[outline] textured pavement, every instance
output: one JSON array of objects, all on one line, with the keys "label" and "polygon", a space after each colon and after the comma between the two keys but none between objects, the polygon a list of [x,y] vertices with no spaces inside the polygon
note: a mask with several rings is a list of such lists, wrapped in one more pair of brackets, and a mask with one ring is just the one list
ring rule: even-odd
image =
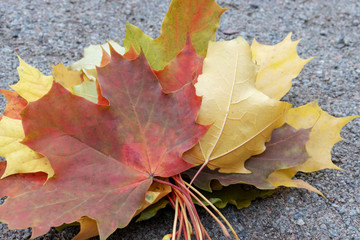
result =
[{"label": "textured pavement", "polygon": [[[231,9],[223,15],[218,33],[218,39],[232,39],[239,35],[245,37],[250,43],[254,37],[261,43],[272,44],[280,42],[289,32],[293,32],[293,40],[302,38],[298,48],[299,55],[304,58],[316,56],[304,69],[295,81],[292,89],[285,99],[297,107],[317,99],[322,108],[331,114],[338,117],[360,114],[360,0],[321,0],[231,1],[218,1],[219,5]],[[136,25],[153,37],[159,36],[160,25],[168,7],[169,1],[159,0],[133,0],[129,1],[103,0],[96,1],[76,0],[0,0],[0,87],[5,88],[19,80],[16,70],[18,64],[17,55],[21,56],[26,62],[38,68],[45,74],[51,74],[50,63],[55,64],[61,62],[68,65],[82,57],[83,48],[91,44],[103,43],[111,39],[121,41],[125,37],[125,21]],[[346,171],[324,170],[316,173],[296,175],[317,188],[325,195],[326,199],[304,190],[283,188],[268,199],[254,201],[250,207],[240,210],[230,206],[221,210],[242,239],[339,239],[360,240],[360,119],[349,123],[340,134],[346,139],[333,148],[333,158],[336,164]],[[160,239],[172,230],[173,210],[168,208],[159,213],[154,219],[140,223],[132,223],[124,229],[117,230],[109,239]],[[31,234],[30,230],[9,230],[5,224],[0,224],[0,239],[27,239]],[[220,229],[204,211],[200,211],[204,224],[213,239],[225,239]],[[58,233],[52,230],[46,236],[38,239],[70,239],[79,230],[75,227]],[[7,102],[1,98],[1,110]]]}]

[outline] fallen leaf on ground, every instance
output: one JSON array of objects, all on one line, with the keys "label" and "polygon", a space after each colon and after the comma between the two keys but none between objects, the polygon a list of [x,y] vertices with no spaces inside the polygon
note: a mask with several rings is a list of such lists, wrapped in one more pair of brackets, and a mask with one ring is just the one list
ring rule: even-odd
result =
[{"label": "fallen leaf on ground", "polygon": [[[28,192],[33,191],[42,187],[45,182],[47,178],[47,174],[40,172],[35,173],[21,174],[12,175],[0,180],[0,197],[4,197],[6,196],[11,197],[15,197]],[[0,161],[0,176],[4,174],[6,169],[7,161]]]},{"label": "fallen leaf on ground", "polygon": [[14,85],[9,86],[18,93],[22,97],[27,101],[31,102],[35,101],[39,99],[49,91],[52,85],[53,80],[53,76],[46,76],[42,74],[39,70],[31,66],[26,63],[19,57],[20,66],[17,68],[19,75],[20,81]]},{"label": "fallen leaf on ground", "polygon": [[219,168],[219,172],[230,173],[251,173],[244,166],[246,160],[253,155],[262,153],[265,149],[265,142],[269,141],[273,129],[282,125],[287,111],[290,107],[290,104],[272,99],[259,91],[255,87],[255,81],[257,69],[256,65],[252,62],[250,47],[244,39],[240,37],[230,41],[210,42],[208,52],[203,64],[203,73],[199,77],[198,82],[195,86],[197,95],[203,98],[197,122],[204,125],[212,124],[209,130],[194,148],[184,154],[184,159],[189,162],[195,164],[201,164],[206,163],[209,168],[214,169]]},{"label": "fallen leaf on ground", "polygon": [[7,161],[7,166],[2,178],[15,174],[20,173],[27,173],[42,172],[47,173],[49,178],[53,176],[54,172],[48,160],[42,155],[37,153],[31,149],[27,146],[21,143],[25,136],[21,120],[9,118],[4,115],[0,121],[0,156],[4,157]]},{"label": "fallen leaf on ground", "polygon": [[[273,189],[276,187],[266,180],[270,174],[276,170],[282,169],[286,169],[292,166],[296,166],[306,161],[308,157],[305,146],[309,138],[310,129],[301,129],[297,130],[289,125],[285,124],[285,125],[274,130],[272,134],[271,139],[266,145],[266,149],[262,154],[253,156],[245,162],[245,167],[252,172],[248,174],[234,173],[220,173],[217,171],[206,168],[198,175],[194,182],[195,186],[207,191],[212,191],[211,182],[216,180],[223,186],[227,186],[232,184],[243,183],[252,185],[260,189]],[[193,168],[185,172],[191,178],[196,175],[197,169]]]},{"label": "fallen leaf on ground", "polygon": [[221,8],[214,0],[200,0],[196,1],[188,0],[173,0],[170,5],[168,12],[163,21],[161,28],[161,35],[155,39],[151,38],[134,25],[127,23],[126,30],[126,35],[123,43],[127,52],[132,47],[138,53],[143,51],[152,69],[157,70],[161,70],[184,48],[187,36],[189,36],[196,51],[201,57],[205,57],[207,52],[208,42],[212,39],[215,32],[218,28],[220,17],[226,9]]},{"label": "fallen leaf on ground", "polygon": [[160,210],[166,207],[169,203],[169,201],[163,198],[156,202],[155,204],[151,205],[147,208],[142,211],[139,217],[140,218],[137,218],[136,222],[143,221],[147,220],[155,216],[159,210]]},{"label": "fallen leaf on ground", "polygon": [[289,91],[292,85],[292,79],[296,78],[306,63],[307,63],[313,58],[306,59],[302,59],[298,56],[296,48],[300,40],[296,41],[291,41],[291,32],[283,41],[275,45],[264,45],[259,43],[254,39],[251,46],[252,58],[255,63],[260,66],[256,79],[256,88],[271,98],[279,100]]},{"label": "fallen leaf on ground", "polygon": [[[157,212],[157,211],[166,206],[166,205],[162,198],[171,192],[171,186],[162,184],[155,182],[154,181],[147,192],[146,191],[145,199],[140,207],[135,214],[135,216],[139,214],[141,215],[136,221],[140,221],[148,219],[154,216]],[[80,225],[80,232],[72,240],[85,240],[92,237],[100,235],[99,234],[97,225],[96,220],[84,216],[77,220]],[[61,226],[58,231],[60,231],[64,228],[73,224],[68,224],[65,226]],[[156,204],[159,202],[160,200],[160,204]]]},{"label": "fallen leaf on ground", "polygon": [[104,44],[100,45],[91,45],[88,47],[84,49],[84,57],[80,60],[74,63],[70,66],[70,70],[83,71],[88,78],[89,80],[96,81],[97,78],[96,67],[100,67],[102,59],[103,59],[103,50],[108,54],[110,54],[110,44],[114,50],[121,55],[124,55],[125,51],[125,49],[116,42],[112,40],[110,40],[110,41]]},{"label": "fallen leaf on ground", "polygon": [[[74,96],[59,84],[54,82],[50,92],[38,101],[30,103],[22,113],[23,125],[26,133],[25,144],[48,158],[56,174],[56,178],[52,178],[40,189],[7,200],[0,208],[1,221],[8,223],[10,228],[22,228],[33,227],[33,237],[39,236],[47,232],[50,227],[73,222],[85,215],[96,220],[101,239],[105,239],[115,230],[128,224],[142,203],[154,177],[171,177],[193,166],[185,162],[181,157],[183,153],[197,143],[209,127],[197,125],[195,121],[202,99],[196,96],[194,86],[188,85],[175,93],[168,95],[162,93],[161,87],[143,55],[132,61],[124,59],[114,51],[111,51],[111,61],[106,66],[98,69],[98,78],[103,96],[110,101],[110,106],[98,105],[88,101],[82,97]],[[18,216],[22,216],[20,221]]]},{"label": "fallen leaf on ground", "polygon": [[68,90],[73,93],[73,89],[72,91],[73,86],[81,84],[82,80],[81,79],[81,72],[77,71],[73,71],[68,69],[68,67],[67,67],[61,63],[57,64],[59,65],[54,66],[53,64],[52,68],[53,67],[54,80],[59,83]]},{"label": "fallen leaf on ground", "polygon": [[185,46],[177,56],[165,66],[163,70],[155,71],[156,76],[157,76],[162,87],[165,93],[170,93],[178,90],[187,84],[192,82],[195,83],[202,70],[202,66],[203,58],[196,54],[195,50],[191,43],[191,40],[188,38]]},{"label": "fallen leaf on ground", "polygon": [[8,101],[8,103],[4,112],[3,115],[13,119],[16,119],[21,120],[20,113],[26,106],[27,105],[27,101],[19,95],[16,92],[3,89],[0,89],[0,93],[4,95]]},{"label": "fallen leaf on ground", "polygon": [[260,198],[265,198],[273,194],[276,190],[261,190],[247,186],[243,184],[234,184],[229,186],[228,186],[221,189],[210,192],[206,191],[201,191],[202,194],[211,202],[218,208],[224,208],[229,204],[236,205],[237,209],[241,209],[249,206],[253,200]]},{"label": "fallen leaf on ground", "polygon": [[331,161],[331,150],[335,143],[343,140],[340,135],[341,129],[350,121],[360,116],[352,116],[340,118],[333,117],[321,109],[316,101],[299,107],[291,109],[289,111],[286,118],[286,122],[297,129],[304,128],[312,128],[310,134],[310,138],[306,145],[306,149],[310,157],[303,163],[288,169],[278,170],[270,175],[269,180],[271,182],[276,186],[291,186],[295,184],[291,179],[298,172],[312,172],[324,169],[340,169]]},{"label": "fallen leaf on ground", "polygon": [[84,80],[82,83],[73,87],[73,91],[75,95],[80,96],[94,103],[98,103],[98,99],[99,99],[97,90],[96,85],[96,81],[95,81],[88,79],[86,75],[83,76]]}]

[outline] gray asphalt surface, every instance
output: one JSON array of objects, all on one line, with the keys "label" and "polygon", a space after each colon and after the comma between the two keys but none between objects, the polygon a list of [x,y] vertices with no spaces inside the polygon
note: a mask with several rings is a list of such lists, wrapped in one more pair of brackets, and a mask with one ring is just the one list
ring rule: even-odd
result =
[{"label": "gray asphalt surface", "polygon": [[[285,98],[295,106],[300,106],[316,99],[324,110],[337,117],[360,114],[360,0],[312,0],[240,1],[220,0],[219,5],[232,9],[223,14],[218,33],[218,39],[231,39],[241,35],[251,42],[254,37],[261,43],[274,44],[281,41],[289,32],[293,32],[293,40],[303,38],[298,48],[300,55],[305,58],[316,56],[305,68],[295,81],[292,90]],[[77,0],[0,0],[0,87],[5,88],[19,80],[16,70],[18,64],[17,55],[46,74],[51,74],[50,63],[55,64],[63,62],[66,66],[82,57],[83,48],[91,44],[103,43],[111,39],[121,41],[125,35],[125,22],[129,21],[139,27],[152,37],[158,36],[161,22],[168,8],[169,0],[131,0],[127,1],[105,0],[93,1]],[[282,188],[279,192],[264,200],[256,200],[249,208],[237,210],[233,205],[221,210],[242,239],[343,239],[360,240],[360,120],[354,120],[341,131],[345,141],[337,144],[333,150],[333,160],[346,171],[324,170],[316,173],[296,175],[319,189],[328,198],[326,199],[304,190]],[[117,230],[109,239],[160,239],[171,230],[173,215],[172,209],[164,209],[156,218],[140,223],[132,223],[124,229]],[[5,224],[0,224],[0,239],[27,239],[31,234],[30,230],[9,230]],[[213,239],[225,239],[218,227],[204,211],[200,210],[204,224]],[[76,234],[77,228],[72,228],[59,233],[51,230],[46,236],[38,239],[69,239]],[[7,102],[1,98],[1,110]]]}]

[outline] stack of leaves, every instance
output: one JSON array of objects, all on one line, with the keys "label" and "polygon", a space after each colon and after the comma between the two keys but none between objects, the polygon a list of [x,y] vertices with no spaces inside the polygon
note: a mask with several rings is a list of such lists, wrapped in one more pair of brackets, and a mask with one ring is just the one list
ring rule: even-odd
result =
[{"label": "stack of leaves", "polygon": [[228,41],[213,41],[221,14],[225,11],[212,0],[173,0],[166,15],[158,38],[152,39],[135,26],[128,24],[123,47],[113,41],[85,49],[84,58],[68,67],[61,64],[53,66],[53,76],[46,76],[20,59],[19,73],[20,81],[11,87],[14,91],[0,90],[9,102],[0,121],[0,153],[7,161],[0,161],[0,194],[8,197],[0,209],[0,219],[14,229],[32,227],[33,238],[44,234],[51,228],[77,222],[81,224],[81,231],[74,239],[85,239],[98,235],[104,240],[118,228],[124,228],[135,216],[138,221],[150,218],[169,203],[175,210],[174,231],[163,239],[179,239],[182,234],[186,240],[193,235],[198,239],[210,238],[200,221],[194,204],[201,205],[218,221],[226,236],[230,235],[216,213],[228,224],[216,207],[223,208],[230,202],[240,208],[248,206],[253,199],[267,196],[279,186],[304,188],[321,194],[318,190],[301,180],[293,178],[297,172],[312,172],[327,168],[340,169],[331,162],[330,149],[341,139],[339,133],[343,126],[356,117],[335,118],[324,112],[315,102],[296,108],[280,99],[291,89],[292,81],[310,59],[301,59],[296,52],[298,41],[291,41],[291,33],[279,44],[272,46],[262,45],[254,40],[251,46],[241,37]]}]

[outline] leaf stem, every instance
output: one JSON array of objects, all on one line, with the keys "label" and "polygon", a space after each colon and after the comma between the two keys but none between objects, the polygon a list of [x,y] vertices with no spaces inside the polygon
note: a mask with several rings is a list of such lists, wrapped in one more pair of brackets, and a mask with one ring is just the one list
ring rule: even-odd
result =
[{"label": "leaf stem", "polygon": [[[224,221],[230,229],[237,240],[239,240],[239,238],[236,233],[232,226],[231,225],[218,209],[204,196],[195,188],[188,183],[184,181],[184,184],[190,188],[190,189],[196,193],[206,202],[215,210]],[[193,193],[189,191],[191,194]],[[198,199],[197,201],[199,201]],[[201,201],[200,202],[201,204]]]},{"label": "leaf stem", "polygon": [[172,240],[175,240],[176,232],[177,221],[178,217],[179,205],[179,200],[180,199],[176,198],[175,207],[175,214],[174,218],[173,225]]}]

